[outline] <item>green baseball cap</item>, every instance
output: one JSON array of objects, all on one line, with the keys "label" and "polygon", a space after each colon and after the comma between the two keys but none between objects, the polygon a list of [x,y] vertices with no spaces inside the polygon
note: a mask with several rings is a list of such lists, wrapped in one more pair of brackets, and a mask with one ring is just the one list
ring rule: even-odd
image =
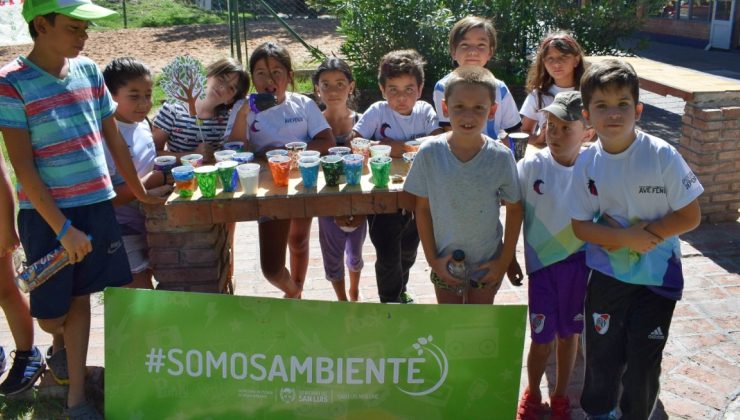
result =
[{"label": "green baseball cap", "polygon": [[22,11],[25,22],[30,22],[33,18],[51,13],[56,13],[77,19],[84,20],[93,20],[108,17],[118,12],[94,4],[89,0],[25,0]]},{"label": "green baseball cap", "polygon": [[556,95],[552,104],[542,109],[542,111],[548,112],[565,121],[576,121],[582,118],[582,110],[583,106],[581,94],[579,91],[568,91],[564,92],[561,92]]}]

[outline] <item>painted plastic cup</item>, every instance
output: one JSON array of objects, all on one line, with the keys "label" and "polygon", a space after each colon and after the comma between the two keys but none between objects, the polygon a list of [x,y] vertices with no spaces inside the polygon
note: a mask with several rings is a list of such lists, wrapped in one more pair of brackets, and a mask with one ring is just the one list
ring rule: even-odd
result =
[{"label": "painted plastic cup", "polygon": [[189,155],[182,156],[180,159],[182,165],[189,165],[193,167],[198,167],[202,166],[203,160],[203,155],[199,154],[187,154]]},{"label": "painted plastic cup", "polygon": [[232,160],[233,160],[240,164],[252,162],[254,158],[254,154],[251,152],[238,152],[232,156]]},{"label": "painted plastic cup", "polygon": [[371,157],[391,156],[390,155],[391,151],[391,146],[387,145],[372,145],[374,146],[370,146],[370,153]]},{"label": "painted plastic cup", "polygon": [[301,157],[298,161],[298,165],[303,181],[304,188],[308,189],[315,188],[317,184],[318,174],[319,170],[319,166],[320,158],[313,156],[307,157]]},{"label": "painted plastic cup", "polygon": [[323,156],[320,160],[321,165],[324,175],[326,185],[331,186],[337,186],[343,171],[343,164],[341,156],[333,155]]},{"label": "painted plastic cup", "polygon": [[291,142],[284,145],[287,150],[289,154],[288,154],[291,159],[291,169],[296,169],[298,160],[298,152],[305,151],[307,147],[307,143],[303,142]]},{"label": "painted plastic cup", "polygon": [[407,152],[417,152],[420,146],[421,142],[417,140],[409,140],[411,141],[406,141],[404,144],[404,150]]},{"label": "painted plastic cup", "polygon": [[207,165],[205,166],[201,166],[194,169],[199,189],[201,190],[201,193],[204,198],[213,198],[216,194],[216,185],[218,176],[216,167],[211,165]]},{"label": "painted plastic cup", "polygon": [[230,150],[226,149],[228,150],[222,150],[214,152],[214,157],[216,162],[220,162],[232,160],[233,156],[237,153],[235,150]]},{"label": "painted plastic cup", "polygon": [[414,159],[416,155],[416,152],[407,152],[402,155],[404,163],[404,167],[406,174],[407,175],[410,169]]},{"label": "painted plastic cup", "polygon": [[244,149],[244,142],[238,141],[232,141],[228,142],[225,142],[222,147],[223,150],[233,150],[237,152],[242,152]]},{"label": "painted plastic cup", "polygon": [[298,157],[299,159],[305,157],[311,157],[320,158],[320,153],[319,151],[311,150],[305,150],[298,153]]},{"label": "painted plastic cup", "polygon": [[264,156],[268,159],[274,156],[288,156],[289,151],[282,149],[276,149],[268,151],[267,151]]},{"label": "painted plastic cup", "polygon": [[259,182],[260,165],[256,163],[246,163],[237,166],[237,171],[240,182],[242,186],[242,189],[245,195],[256,195],[258,190]]},{"label": "painted plastic cup", "polygon": [[514,153],[515,159],[517,162],[523,158],[525,154],[529,139],[529,134],[525,133],[510,133],[509,136],[510,147]]},{"label": "painted plastic cup", "polygon": [[154,159],[154,169],[167,173],[171,171],[177,164],[177,158],[174,156],[159,156]]},{"label": "painted plastic cup", "polygon": [[268,159],[269,166],[273,179],[276,186],[283,187],[288,186],[290,170],[291,159],[287,156],[273,156]]},{"label": "painted plastic cup", "polygon": [[338,155],[343,156],[352,153],[352,149],[348,147],[342,146],[335,146],[337,147],[332,147],[328,149],[329,154],[334,155]]},{"label": "painted plastic cup", "polygon": [[372,174],[372,181],[375,186],[379,188],[386,188],[389,182],[390,176],[390,171],[392,158],[385,156],[382,157],[376,157],[370,158],[369,162]]},{"label": "painted plastic cup", "polygon": [[364,157],[361,155],[353,154],[343,156],[344,174],[348,185],[359,185],[360,183],[364,161]]},{"label": "painted plastic cup", "polygon": [[191,198],[197,186],[195,178],[194,168],[190,165],[176,166],[171,170],[179,196],[183,198]]},{"label": "painted plastic cup", "polygon": [[356,138],[351,141],[351,145],[352,153],[357,154],[364,156],[365,160],[367,160],[369,156],[369,149],[371,145],[371,141],[366,139]]},{"label": "painted plastic cup", "polygon": [[224,192],[232,192],[236,191],[238,184],[238,175],[236,169],[238,163],[230,160],[228,161],[217,162],[215,166],[216,166],[219,178]]}]

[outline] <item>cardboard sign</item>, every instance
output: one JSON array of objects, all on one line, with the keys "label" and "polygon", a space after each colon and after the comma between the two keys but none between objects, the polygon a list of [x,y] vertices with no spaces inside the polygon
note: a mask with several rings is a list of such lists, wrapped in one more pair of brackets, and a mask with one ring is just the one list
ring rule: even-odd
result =
[{"label": "cardboard sign", "polygon": [[238,296],[109,288],[105,293],[105,415],[107,419],[226,418],[431,418],[515,418],[521,369],[525,327],[526,307],[519,305],[406,305],[290,300]]}]

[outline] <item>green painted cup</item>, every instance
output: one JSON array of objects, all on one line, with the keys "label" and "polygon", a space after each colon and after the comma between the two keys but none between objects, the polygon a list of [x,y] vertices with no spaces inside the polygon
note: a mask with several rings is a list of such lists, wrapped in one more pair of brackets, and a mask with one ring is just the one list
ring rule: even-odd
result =
[{"label": "green painted cup", "polygon": [[208,165],[195,168],[195,173],[199,188],[203,197],[206,198],[213,198],[216,194],[216,187],[218,175],[217,174],[217,168],[211,165]]},{"label": "green painted cup", "polygon": [[321,158],[320,160],[322,169],[324,174],[324,178],[327,186],[338,186],[340,178],[343,173],[343,166],[342,157],[337,155],[329,155]]},{"label": "green painted cup", "polygon": [[369,163],[371,168],[372,176],[372,181],[375,186],[379,188],[386,188],[389,182],[390,176],[390,171],[392,158],[385,156],[375,157],[370,158]]}]

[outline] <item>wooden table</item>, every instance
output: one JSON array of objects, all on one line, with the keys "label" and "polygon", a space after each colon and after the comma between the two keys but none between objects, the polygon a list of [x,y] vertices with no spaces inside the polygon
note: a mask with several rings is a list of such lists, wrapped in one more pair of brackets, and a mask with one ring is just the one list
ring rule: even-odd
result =
[{"label": "wooden table", "polygon": [[[225,193],[218,189],[215,198],[204,198],[197,190],[192,198],[182,198],[174,193],[165,204],[167,218],[171,223],[179,225],[192,225],[215,224],[254,220],[264,217],[275,219],[386,213],[392,213],[401,208],[414,208],[414,197],[403,191],[403,182],[389,183],[388,188],[376,188],[370,181],[371,177],[369,167],[365,165],[360,185],[352,186],[342,183],[335,187],[327,186],[323,176],[323,171],[319,171],[317,189],[304,189],[298,168],[292,171],[288,187],[277,187],[273,182],[272,177],[265,161],[257,161],[261,166],[258,192],[256,196],[247,196],[243,192]],[[406,166],[401,158],[394,158],[392,162],[391,175],[406,175]]]}]

